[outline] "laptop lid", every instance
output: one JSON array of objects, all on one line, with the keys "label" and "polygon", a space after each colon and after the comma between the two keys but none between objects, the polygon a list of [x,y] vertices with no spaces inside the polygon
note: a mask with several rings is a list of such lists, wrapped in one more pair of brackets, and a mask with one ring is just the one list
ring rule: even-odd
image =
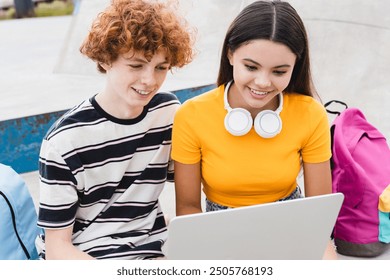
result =
[{"label": "laptop lid", "polygon": [[168,228],[168,238],[166,246],[166,255],[168,259],[198,260],[225,259],[238,259],[299,260],[322,259],[344,198],[342,193],[334,193],[325,195],[272,203],[229,209],[220,211],[203,213],[174,217],[170,222]]}]

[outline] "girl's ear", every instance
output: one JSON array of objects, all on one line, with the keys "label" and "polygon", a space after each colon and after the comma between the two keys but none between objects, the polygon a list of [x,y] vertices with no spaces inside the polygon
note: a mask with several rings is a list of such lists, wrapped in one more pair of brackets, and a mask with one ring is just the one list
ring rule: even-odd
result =
[{"label": "girl's ear", "polygon": [[230,63],[230,65],[233,65],[232,59],[233,55],[232,51],[229,49],[228,49],[227,53],[227,57]]}]

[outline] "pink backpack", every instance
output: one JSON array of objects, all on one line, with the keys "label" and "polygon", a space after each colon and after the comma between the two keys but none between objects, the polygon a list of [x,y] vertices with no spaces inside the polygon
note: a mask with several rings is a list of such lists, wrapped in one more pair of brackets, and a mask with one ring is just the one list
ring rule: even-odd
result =
[{"label": "pink backpack", "polygon": [[[380,255],[387,249],[390,242],[390,150],[384,135],[368,122],[362,112],[356,108],[348,108],[346,104],[335,99],[325,104],[328,113],[334,113],[338,114],[331,127],[332,141],[332,186],[333,192],[340,192],[344,194],[345,198],[336,223],[333,234],[338,253],[349,256],[372,257]],[[340,113],[329,110],[329,105],[335,102],[342,104],[347,108]]]}]

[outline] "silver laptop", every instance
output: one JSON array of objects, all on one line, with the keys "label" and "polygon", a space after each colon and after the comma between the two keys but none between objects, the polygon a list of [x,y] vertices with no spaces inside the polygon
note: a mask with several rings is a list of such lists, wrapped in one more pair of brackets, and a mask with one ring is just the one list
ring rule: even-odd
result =
[{"label": "silver laptop", "polygon": [[267,260],[301,260],[322,259],[344,198],[343,194],[339,193],[271,203],[237,208],[233,209],[175,217],[170,221],[168,229],[168,238],[165,251],[167,259],[198,260],[250,259]]}]

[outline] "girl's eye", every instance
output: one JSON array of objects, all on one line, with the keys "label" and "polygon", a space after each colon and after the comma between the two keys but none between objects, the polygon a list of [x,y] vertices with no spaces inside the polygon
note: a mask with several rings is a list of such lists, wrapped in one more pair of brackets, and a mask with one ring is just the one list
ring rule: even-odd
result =
[{"label": "girl's eye", "polygon": [[282,71],[276,70],[275,69],[274,74],[280,76],[284,75],[287,71]]},{"label": "girl's eye", "polygon": [[246,70],[253,71],[257,70],[257,67],[249,65],[245,65],[245,67],[248,69]]}]

